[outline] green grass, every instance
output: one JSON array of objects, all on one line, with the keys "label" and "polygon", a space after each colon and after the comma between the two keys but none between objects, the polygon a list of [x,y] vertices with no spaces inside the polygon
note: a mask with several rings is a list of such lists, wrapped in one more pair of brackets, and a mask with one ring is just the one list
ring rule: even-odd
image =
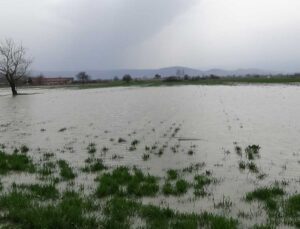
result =
[{"label": "green grass", "polygon": [[235,146],[235,151],[237,155],[242,156],[242,148],[239,146]]},{"label": "green grass", "polygon": [[87,152],[90,154],[92,154],[96,153],[97,149],[96,148],[96,144],[94,143],[90,143],[87,148]]},{"label": "green grass", "polygon": [[28,194],[29,192],[30,198],[44,199],[57,199],[59,196],[59,192],[56,188],[54,184],[23,184],[19,185],[13,184],[13,189],[27,191]]},{"label": "green grass", "polygon": [[149,160],[150,156],[149,154],[143,154],[142,159],[145,161]]},{"label": "green grass", "polygon": [[29,149],[26,145],[22,145],[20,148],[21,153],[26,153],[30,150]]},{"label": "green grass", "polygon": [[1,151],[0,152],[0,174],[7,174],[7,173],[12,171],[15,172],[28,172],[32,173],[35,172],[35,167],[31,160],[27,155],[23,154],[15,154],[17,153],[11,154],[6,154],[5,152]]},{"label": "green grass", "polygon": [[254,160],[256,158],[254,157],[259,157],[259,153],[260,147],[259,145],[250,145],[246,147],[245,150],[246,155],[249,161],[250,160]]},{"label": "green grass", "polygon": [[42,165],[37,171],[41,176],[48,176],[52,175],[56,167],[56,164],[52,162],[47,162],[43,164]]},{"label": "green grass", "polygon": [[298,228],[300,228],[300,194],[297,194],[290,197],[286,200],[285,208],[284,211],[287,222],[287,223],[295,225]]},{"label": "green grass", "polygon": [[246,167],[246,163],[244,161],[240,161],[239,164],[239,169],[244,170]]},{"label": "green grass", "polygon": [[177,196],[185,194],[188,190],[190,186],[190,184],[186,181],[182,179],[179,179],[173,184],[168,181],[163,185],[162,189],[162,193],[167,196],[169,195],[173,195]]},{"label": "green grass", "polygon": [[58,164],[60,168],[60,175],[63,179],[64,180],[71,180],[75,178],[76,176],[76,175],[73,171],[72,169],[65,160],[60,160],[59,159]]},{"label": "green grass", "polygon": [[265,187],[259,188],[251,192],[247,193],[246,198],[247,201],[251,201],[257,199],[255,200],[259,200],[263,201],[273,197],[280,196],[284,195],[284,190],[279,187],[273,186],[275,187]]},{"label": "green grass", "polygon": [[79,228],[97,228],[97,222],[95,218],[87,215],[85,213],[91,210],[92,206],[91,202],[82,198],[76,192],[65,192],[58,203],[42,204],[33,200],[30,194],[16,190],[0,196],[0,207],[1,211],[4,211],[1,221],[12,225],[8,228],[34,228],[43,228],[47,229],[64,228],[68,229]]},{"label": "green grass", "polygon": [[186,181],[182,179],[181,179],[177,181],[176,184],[176,193],[179,195],[186,193],[188,189],[189,185],[190,184]]},{"label": "green grass", "polygon": [[194,195],[197,196],[203,196],[207,195],[207,193],[204,188],[208,185],[212,183],[213,181],[214,180],[210,177],[206,175],[195,175],[194,178]]},{"label": "green grass", "polygon": [[135,146],[139,144],[139,141],[135,139],[135,141],[134,139],[131,143],[132,146]]},{"label": "green grass", "polygon": [[102,159],[90,159],[92,160],[87,160],[88,162],[82,170],[84,172],[93,172],[91,173],[101,171],[106,169],[106,167],[103,163]]},{"label": "green grass", "polygon": [[275,211],[277,208],[277,204],[276,199],[278,196],[282,196],[284,195],[284,191],[282,188],[275,186],[273,187],[265,187],[259,188],[251,192],[248,192],[246,195],[246,201],[250,201],[257,200],[264,202],[267,209],[271,211]]},{"label": "green grass", "polygon": [[119,167],[115,169],[110,173],[105,173],[96,180],[100,181],[96,191],[96,194],[99,198],[112,195],[123,196],[135,196],[139,197],[144,196],[153,196],[159,191],[159,187],[157,183],[157,179],[153,176],[144,174],[138,169],[133,169],[132,171],[126,167]]},{"label": "green grass", "polygon": [[103,228],[131,228],[131,219],[138,218],[145,222],[147,228],[163,229],[168,228],[186,228],[191,229],[202,228],[229,229],[237,228],[237,221],[220,216],[216,216],[212,214],[207,213],[203,213],[199,215],[195,214],[184,214],[178,213],[174,211],[169,208],[161,208],[156,206],[150,205],[143,205],[137,202],[131,200],[127,200],[123,198],[114,198],[107,202],[104,208],[104,212],[105,218],[103,224]]},{"label": "green grass", "polygon": [[247,168],[248,168],[250,172],[257,173],[259,172],[259,170],[254,162],[250,162],[248,163],[247,164]]},{"label": "green grass", "polygon": [[177,170],[171,169],[170,168],[167,172],[167,179],[172,180],[176,180],[178,178],[178,174]]}]

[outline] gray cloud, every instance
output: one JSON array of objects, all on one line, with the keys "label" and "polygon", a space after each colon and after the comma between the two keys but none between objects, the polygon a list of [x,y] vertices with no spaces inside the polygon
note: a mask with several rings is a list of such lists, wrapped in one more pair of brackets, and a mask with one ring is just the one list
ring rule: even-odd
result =
[{"label": "gray cloud", "polygon": [[23,42],[35,60],[33,68],[43,70],[65,70],[127,68],[147,68],[177,65],[183,65],[205,69],[214,67],[225,68],[253,67],[273,70],[300,71],[300,51],[298,43],[300,36],[299,22],[300,18],[298,11],[300,4],[299,0],[146,0],[14,0],[0,0],[0,38],[10,37]]}]

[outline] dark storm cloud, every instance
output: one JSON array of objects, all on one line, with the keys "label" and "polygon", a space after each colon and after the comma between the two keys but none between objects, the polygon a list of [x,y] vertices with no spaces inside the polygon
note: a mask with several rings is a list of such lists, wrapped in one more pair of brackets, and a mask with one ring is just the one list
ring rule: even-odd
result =
[{"label": "dark storm cloud", "polygon": [[71,70],[125,68],[148,68],[178,65],[183,65],[205,69],[217,67],[222,68],[259,68],[292,71],[300,70],[299,62],[300,56],[299,44],[300,32],[299,28],[300,18],[298,11],[300,7],[300,0],[26,0],[0,0],[0,38],[10,37],[23,43],[29,50],[34,59],[34,68],[44,70]]}]

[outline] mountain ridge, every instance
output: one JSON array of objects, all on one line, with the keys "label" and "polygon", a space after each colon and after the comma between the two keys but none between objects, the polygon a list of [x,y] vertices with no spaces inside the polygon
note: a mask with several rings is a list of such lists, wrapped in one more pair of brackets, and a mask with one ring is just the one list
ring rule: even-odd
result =
[{"label": "mountain ridge", "polygon": [[[234,70],[227,70],[215,68],[207,70],[203,70],[181,66],[172,66],[168,67],[154,69],[121,69],[99,70],[86,70],[87,74],[89,74],[92,79],[112,79],[115,77],[122,78],[125,74],[129,74],[135,78],[153,78],[155,74],[159,74],[163,77],[180,75],[181,76],[186,74],[190,76],[195,76],[214,75],[226,77],[227,76],[245,76],[250,74],[253,75],[257,74],[259,75],[263,75],[278,74],[279,72],[265,70],[253,68],[242,68]],[[32,76],[37,76],[41,74],[47,77],[75,77],[79,71],[32,71]]]}]

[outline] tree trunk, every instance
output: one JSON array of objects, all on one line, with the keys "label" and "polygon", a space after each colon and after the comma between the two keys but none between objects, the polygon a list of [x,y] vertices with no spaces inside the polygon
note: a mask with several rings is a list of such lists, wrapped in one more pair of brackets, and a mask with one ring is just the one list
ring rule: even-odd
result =
[{"label": "tree trunk", "polygon": [[11,82],[9,83],[12,91],[13,96],[14,96],[18,95],[15,84],[14,82]]}]

